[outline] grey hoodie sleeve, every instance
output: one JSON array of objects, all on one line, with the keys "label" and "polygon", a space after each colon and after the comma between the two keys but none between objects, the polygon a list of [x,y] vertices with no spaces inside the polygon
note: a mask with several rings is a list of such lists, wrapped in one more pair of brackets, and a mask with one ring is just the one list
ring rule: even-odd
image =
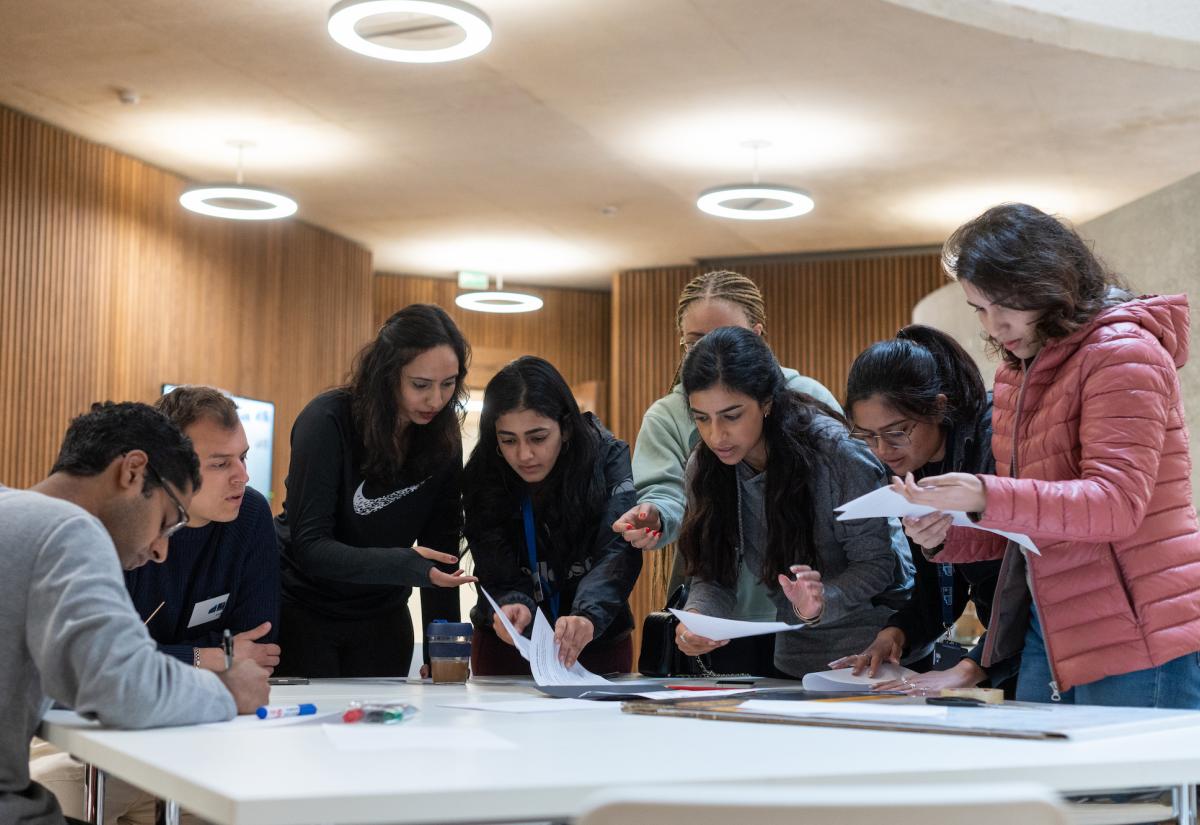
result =
[{"label": "grey hoodie sleeve", "polygon": [[214,673],[194,668],[158,651],[130,603],[112,541],[97,520],[79,515],[58,524],[41,542],[29,582],[25,640],[47,695],[88,717],[114,727],[141,728],[223,721],[236,716],[234,699]]},{"label": "grey hoodie sleeve", "polygon": [[833,508],[885,485],[886,478],[882,467],[862,444],[844,436],[834,438],[835,449],[826,459],[829,482],[825,491],[814,485],[814,511],[816,518],[826,520],[825,529],[817,528],[821,532],[830,531],[845,560],[844,570],[823,579],[825,604],[821,622],[826,624],[835,622],[847,614],[866,605],[900,581],[903,589],[911,588],[911,561],[906,541],[897,520],[878,518],[838,521]]},{"label": "grey hoodie sleeve", "polygon": [[632,468],[638,503],[654,504],[660,513],[663,534],[655,546],[662,547],[676,540],[682,524],[686,502],[684,471],[689,452],[686,439],[691,430],[691,422],[686,418],[687,406],[681,395],[672,394],[656,402],[649,408],[644,416],[635,444]]}]

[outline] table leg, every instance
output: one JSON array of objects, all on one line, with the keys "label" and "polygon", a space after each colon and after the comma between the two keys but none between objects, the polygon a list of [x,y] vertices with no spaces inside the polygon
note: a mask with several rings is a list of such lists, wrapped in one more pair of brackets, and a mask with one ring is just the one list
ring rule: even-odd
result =
[{"label": "table leg", "polygon": [[85,770],[85,799],[84,812],[86,820],[93,825],[103,825],[104,818],[105,773],[92,765],[86,765]]},{"label": "table leg", "polygon": [[179,825],[180,817],[180,809],[178,803],[170,800],[165,801],[164,821],[164,825]]},{"label": "table leg", "polygon": [[1172,799],[1176,814],[1176,822],[1180,825],[1197,825],[1197,787],[1193,785],[1185,785],[1172,788]]}]

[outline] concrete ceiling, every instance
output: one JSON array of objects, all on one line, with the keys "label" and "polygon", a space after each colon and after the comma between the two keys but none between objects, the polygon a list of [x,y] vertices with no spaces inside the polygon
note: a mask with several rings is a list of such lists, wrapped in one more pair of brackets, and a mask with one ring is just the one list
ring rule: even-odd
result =
[{"label": "concrete ceiling", "polygon": [[[444,276],[467,268],[505,275],[511,282],[604,288],[616,270],[710,258],[939,243],[954,226],[997,201],[1023,199],[1081,222],[1200,170],[1200,72],[1032,42],[879,0],[475,0],[494,22],[495,40],[483,55],[455,64],[407,65],[373,61],[341,49],[323,27],[332,0],[0,0],[0,102],[198,181],[231,179],[236,156],[228,140],[255,141],[246,155],[247,179],[287,190],[300,200],[300,217],[372,248],[378,270]],[[807,217],[776,222],[736,222],[705,216],[693,207],[699,190],[750,177],[750,139],[773,143],[760,154],[763,178],[808,189],[818,205]],[[117,88],[134,89],[141,102],[123,106]]]}]

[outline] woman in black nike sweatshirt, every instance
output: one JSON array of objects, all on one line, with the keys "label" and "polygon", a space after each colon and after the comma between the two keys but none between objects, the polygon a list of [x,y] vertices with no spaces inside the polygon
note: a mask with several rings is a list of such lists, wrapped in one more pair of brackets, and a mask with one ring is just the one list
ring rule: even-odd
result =
[{"label": "woman in black nike sweatshirt", "polygon": [[412,588],[421,586],[423,618],[459,619],[457,586],[474,579],[457,571],[461,527],[462,415],[470,347],[445,311],[433,305],[411,305],[395,313],[356,358],[348,384],[315,397],[298,416],[291,433],[291,454],[283,513],[275,520],[282,555],[281,658],[278,674],[323,677],[407,676],[413,649],[413,630],[407,602]]}]

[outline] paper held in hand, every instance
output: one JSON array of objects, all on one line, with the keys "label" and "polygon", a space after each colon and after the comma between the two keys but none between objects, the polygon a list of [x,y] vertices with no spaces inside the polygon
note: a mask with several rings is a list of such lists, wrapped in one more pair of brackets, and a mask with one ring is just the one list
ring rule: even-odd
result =
[{"label": "paper held in hand", "polygon": [[726,619],[670,608],[670,612],[676,616],[689,632],[695,635],[717,641],[788,631],[800,630],[804,628],[802,624],[792,625],[782,622],[763,622]]},{"label": "paper held in hand", "polygon": [[[835,508],[839,521],[878,517],[917,517],[940,511],[935,508],[910,502],[890,487],[884,486]],[[952,523],[957,526],[981,530],[999,535],[1011,540],[1030,552],[1040,556],[1040,552],[1028,535],[982,527],[971,520],[964,511],[944,511],[952,517]]]},{"label": "paper held in hand", "polygon": [[530,664],[532,674],[537,685],[543,686],[611,684],[609,680],[590,672],[577,661],[571,668],[565,667],[558,658],[559,644],[555,639],[553,630],[540,610],[535,609],[532,636],[532,641],[519,633],[487,591],[481,585],[480,589],[520,653]]}]

